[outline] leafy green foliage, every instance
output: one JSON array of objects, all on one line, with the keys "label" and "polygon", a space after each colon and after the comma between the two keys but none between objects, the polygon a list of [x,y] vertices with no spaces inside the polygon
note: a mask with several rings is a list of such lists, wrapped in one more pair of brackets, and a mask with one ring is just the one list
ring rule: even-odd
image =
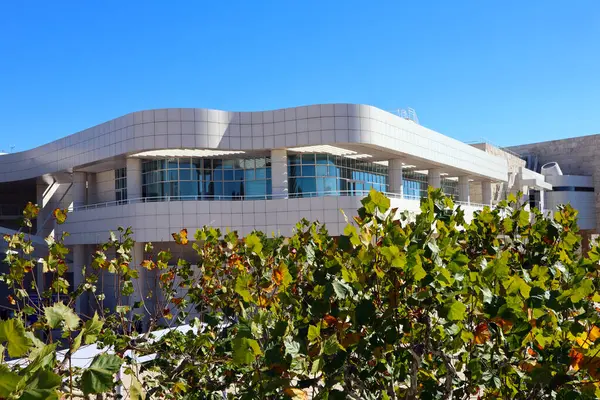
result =
[{"label": "leafy green foliage", "polygon": [[30,341],[27,337],[22,320],[18,319],[11,319],[0,321],[0,342],[7,344],[8,353],[10,357],[19,357],[25,355],[29,349]]},{"label": "leafy green foliage", "polygon": [[[28,258],[33,246],[23,233],[6,238],[13,252],[6,257],[11,270],[1,279],[14,289],[17,317],[0,324],[0,339],[11,357],[28,355],[28,366],[0,366],[0,396],[4,398],[53,398],[78,391],[88,394],[115,392],[115,374],[121,369],[133,382],[126,390],[130,398],[217,399],[224,391],[240,399],[308,398],[309,390],[315,399],[359,398],[363,399],[438,398],[591,399],[600,397],[600,270],[600,248],[595,247],[582,256],[575,212],[570,206],[561,207],[551,219],[536,211],[525,210],[514,198],[491,209],[486,207],[467,221],[464,211],[436,190],[421,202],[421,213],[416,216],[395,210],[384,195],[373,191],[363,200],[357,216],[340,237],[331,237],[324,226],[302,220],[291,237],[269,237],[257,231],[244,238],[206,226],[189,239],[187,229],[173,235],[175,248],[195,252],[190,259],[176,258],[177,251],[161,250],[152,255],[153,245],[146,245],[144,259],[133,264],[131,230],[120,228],[95,253],[82,285],[73,289],[65,285],[67,249],[60,240],[48,239],[49,255],[40,263],[45,272],[54,274],[44,305],[35,305],[22,290],[24,277],[40,266]],[[96,344],[105,349],[86,369],[70,367],[71,354],[85,344]],[[112,309],[103,306],[103,297],[95,285],[105,274],[115,280],[120,302]],[[90,295],[99,304],[93,317],[76,316],[72,308],[82,294]],[[121,301],[138,287],[142,276],[151,288],[136,302]],[[156,338],[143,332],[189,323],[191,330],[170,330]],[[36,324],[24,325],[26,313],[39,316]],[[32,219],[37,214],[33,205],[26,211]],[[140,365],[134,361],[148,355],[153,355]],[[57,347],[67,351],[57,359]],[[48,301],[59,294],[61,302]]]},{"label": "leafy green foliage", "polygon": [[82,389],[85,394],[103,393],[114,386],[114,376],[118,371],[123,361],[122,359],[114,355],[106,354],[102,354],[96,357],[95,357],[89,368],[84,371],[81,378],[82,382]]}]

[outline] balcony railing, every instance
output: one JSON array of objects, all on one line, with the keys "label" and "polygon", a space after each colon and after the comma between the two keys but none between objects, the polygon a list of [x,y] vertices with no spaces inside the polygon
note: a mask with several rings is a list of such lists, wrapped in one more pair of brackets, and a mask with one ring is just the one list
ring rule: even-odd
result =
[{"label": "balcony railing", "polygon": [[[287,194],[249,195],[239,196],[213,195],[194,195],[142,197],[78,206],[70,208],[69,211],[80,211],[98,209],[115,206],[132,204],[162,202],[181,201],[244,201],[263,200],[286,199],[312,198],[317,197],[334,197],[345,196],[364,197],[369,194],[369,190],[356,190],[352,191],[340,191],[310,192]],[[423,197],[416,195],[402,194],[389,192],[383,192],[388,198],[418,201]],[[453,202],[458,205],[467,206],[478,208],[484,208],[484,204],[455,201]]]}]

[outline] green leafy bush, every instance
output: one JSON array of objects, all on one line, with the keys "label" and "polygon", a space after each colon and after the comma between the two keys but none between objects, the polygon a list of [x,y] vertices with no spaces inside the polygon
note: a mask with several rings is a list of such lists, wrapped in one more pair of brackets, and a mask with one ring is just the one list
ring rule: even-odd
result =
[{"label": "green leafy bush", "polygon": [[[436,190],[421,202],[421,213],[415,218],[391,207],[383,194],[372,191],[341,237],[333,237],[319,224],[300,221],[292,238],[269,237],[258,231],[244,238],[206,226],[189,240],[186,229],[174,235],[173,250],[156,252],[147,244],[145,261],[139,265],[130,264],[133,243],[130,230],[122,229],[95,253],[84,283],[79,288],[67,288],[64,282],[66,248],[58,241],[49,240],[49,254],[41,265],[54,273],[49,294],[68,292],[64,302],[54,303],[48,294],[45,306],[32,305],[22,284],[24,276],[39,267],[27,260],[31,245],[24,234],[6,238],[16,253],[7,255],[10,272],[3,278],[13,289],[18,312],[14,318],[0,323],[4,357],[28,357],[31,363],[21,367],[4,362],[0,370],[0,396],[6,398],[49,398],[104,393],[117,397],[116,372],[129,379],[122,392],[132,398],[199,399],[237,398],[246,399],[339,399],[464,398],[567,399],[600,397],[600,334],[598,280],[599,248],[582,257],[575,210],[565,205],[549,220],[536,211],[528,212],[513,200],[478,212],[468,224],[462,210]],[[114,274],[124,297],[114,310],[99,309],[95,316],[84,321],[71,310],[78,296],[85,293],[101,304],[96,282],[101,274]],[[70,368],[70,358],[81,345],[94,343],[106,349],[86,368]],[[151,283],[152,290],[135,305],[125,298],[139,285],[138,276]],[[190,323],[191,330],[172,329],[154,339],[151,330]],[[172,256],[192,247],[194,256],[185,259]],[[56,359],[55,346],[65,347],[66,357]],[[53,342],[52,329],[62,331],[60,344]],[[27,314],[38,314],[38,322],[25,324]],[[137,333],[135,321],[144,321],[145,329]],[[135,361],[146,355],[153,355],[142,363]]]}]

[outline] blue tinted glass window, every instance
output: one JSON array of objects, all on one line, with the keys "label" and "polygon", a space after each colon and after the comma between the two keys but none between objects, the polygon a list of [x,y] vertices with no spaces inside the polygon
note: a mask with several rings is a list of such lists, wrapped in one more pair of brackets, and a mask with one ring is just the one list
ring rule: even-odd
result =
[{"label": "blue tinted glass window", "polygon": [[255,181],[250,181],[245,183],[245,193],[248,198],[259,198],[263,197],[267,194],[266,189],[266,181],[262,180],[257,180]]},{"label": "blue tinted glass window", "polygon": [[328,174],[328,167],[325,165],[317,165],[316,168],[316,176],[327,176]]},{"label": "blue tinted glass window", "polygon": [[223,182],[219,181],[219,182],[214,181],[216,182],[212,182],[212,185],[214,196],[217,196],[222,197],[223,193]]},{"label": "blue tinted glass window", "polygon": [[316,164],[327,164],[328,160],[328,158],[327,154],[318,154],[314,157],[316,157]]},{"label": "blue tinted glass window", "polygon": [[302,154],[302,164],[315,164],[315,155],[313,154]]},{"label": "blue tinted glass window", "polygon": [[256,179],[266,179],[266,168],[257,168],[255,171],[255,175]]},{"label": "blue tinted glass window", "polygon": [[243,191],[242,190],[242,182],[226,182],[222,185],[224,185],[223,193],[225,196],[229,196],[233,198],[242,196]]},{"label": "blue tinted glass window", "polygon": [[315,165],[303,165],[302,168],[302,176],[305,177],[314,177],[315,175]]},{"label": "blue tinted glass window", "polygon": [[[271,174],[269,157],[256,157],[258,158],[220,159],[178,158],[159,160],[143,160],[142,193],[146,197],[168,196],[172,199],[181,199],[196,198],[200,194],[202,199],[212,199],[215,195],[219,198],[237,200],[244,198],[249,190],[253,194],[259,194],[263,198],[271,192]],[[115,180],[115,188],[120,187],[121,181]],[[121,172],[116,170],[115,177],[120,176]],[[248,182],[252,183],[245,187]]]},{"label": "blue tinted glass window", "polygon": [[294,192],[299,194],[306,193],[304,194],[312,193],[316,192],[316,182],[315,178],[297,178],[296,181],[296,189]]},{"label": "blue tinted glass window", "polygon": [[191,170],[180,170],[180,172],[179,179],[182,181],[187,181],[191,180]]},{"label": "blue tinted glass window", "polygon": [[179,159],[179,168],[182,169],[190,169],[192,168],[191,159],[185,158],[187,159]]},{"label": "blue tinted glass window", "polygon": [[187,182],[181,182],[180,185],[180,195],[183,196],[194,196],[198,195],[198,186],[197,182],[194,182],[191,181]]}]

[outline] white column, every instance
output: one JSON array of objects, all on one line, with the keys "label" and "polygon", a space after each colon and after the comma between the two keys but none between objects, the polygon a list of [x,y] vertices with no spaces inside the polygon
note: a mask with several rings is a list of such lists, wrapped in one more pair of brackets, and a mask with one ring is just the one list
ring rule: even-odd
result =
[{"label": "white column", "polygon": [[44,182],[37,182],[36,187],[36,203],[39,208],[39,213],[37,218],[36,227],[39,233],[45,220],[47,214],[44,212],[46,211],[44,208],[47,202],[45,200],[44,194],[49,186]]},{"label": "white column", "polygon": [[88,188],[87,193],[87,203],[90,204],[98,203],[97,194],[96,173],[88,173],[87,176],[87,184]]},{"label": "white column", "polygon": [[75,208],[86,205],[86,184],[87,178],[85,172],[73,172],[73,182],[71,191],[72,193],[72,199],[73,207]]},{"label": "white column", "polygon": [[428,172],[428,185],[436,189],[441,188],[441,170],[439,169],[429,169]]},{"label": "white column", "polygon": [[273,198],[288,198],[288,173],[287,150],[283,149],[273,149],[271,152],[271,166],[272,192]]},{"label": "white column", "polygon": [[481,182],[482,190],[482,204],[487,205],[491,206],[492,204],[492,186],[491,181],[485,180]]},{"label": "white column", "polygon": [[[73,263],[72,267],[73,277],[73,285],[72,290],[77,290],[75,289],[84,282],[84,277],[82,271],[82,269],[85,264],[85,245],[74,245],[72,253],[73,257]],[[81,295],[76,301],[75,309],[77,313],[82,314],[80,313],[87,314],[87,304],[85,300],[85,295]]]},{"label": "white column", "polygon": [[459,201],[466,202],[464,203],[470,204],[470,196],[469,177],[467,176],[460,176],[458,181],[459,197]]},{"label": "white column", "polygon": [[388,160],[388,182],[389,192],[397,194],[403,195],[403,180],[402,161],[398,159]]},{"label": "white column", "polygon": [[144,260],[144,242],[135,242],[132,251],[132,256],[131,265],[136,267],[138,271],[138,278],[133,282],[134,286],[134,293],[132,297],[133,302],[143,301],[146,290],[146,269],[140,265]]},{"label": "white column", "polygon": [[127,199],[137,199],[142,197],[142,160],[138,158],[127,158],[126,163],[127,185]]}]

